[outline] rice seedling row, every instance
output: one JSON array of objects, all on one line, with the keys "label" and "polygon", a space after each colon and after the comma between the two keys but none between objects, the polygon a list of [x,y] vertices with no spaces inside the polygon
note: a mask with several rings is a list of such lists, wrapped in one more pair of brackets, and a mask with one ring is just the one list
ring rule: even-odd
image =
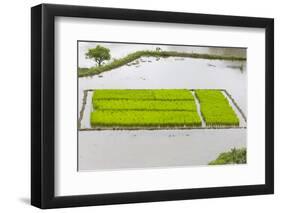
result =
[{"label": "rice seedling row", "polygon": [[91,122],[92,126],[103,127],[161,127],[165,127],[169,126],[173,127],[178,126],[201,126],[201,120],[197,113],[192,111],[191,112],[187,111],[136,111],[132,110],[126,111],[121,111],[101,110],[92,112],[91,118]]},{"label": "rice seedling row", "polygon": [[93,100],[93,106],[95,110],[122,110],[134,110],[155,111],[196,111],[196,105],[194,101],[190,100],[175,100],[171,101],[155,100],[117,100],[113,99],[111,100]]},{"label": "rice seedling row", "polygon": [[98,100],[110,100],[114,99],[121,100],[119,99],[132,100],[194,100],[193,96],[189,90],[181,89],[157,89],[153,90],[147,89],[125,90],[111,89],[106,89],[104,90],[95,90],[94,94],[93,99]]}]

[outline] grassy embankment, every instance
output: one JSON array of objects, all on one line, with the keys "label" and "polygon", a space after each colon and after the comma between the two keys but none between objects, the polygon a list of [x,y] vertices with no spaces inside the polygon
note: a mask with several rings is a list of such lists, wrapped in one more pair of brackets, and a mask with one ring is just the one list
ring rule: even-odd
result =
[{"label": "grassy embankment", "polygon": [[210,162],[209,165],[216,165],[233,164],[244,164],[247,162],[246,157],[247,153],[246,148],[244,148],[238,149],[234,148],[230,150],[232,151],[222,153],[219,155],[217,159]]},{"label": "grassy embankment", "polygon": [[217,55],[207,54],[189,53],[185,52],[169,51],[153,51],[145,50],[143,51],[137,51],[126,56],[122,58],[113,60],[112,62],[100,66],[88,68],[78,68],[78,76],[81,77],[96,75],[101,73],[107,71],[120,67],[133,61],[141,57],[186,57],[193,58],[223,60],[245,60],[247,59],[243,57],[231,56],[227,56]]},{"label": "grassy embankment", "polygon": [[207,126],[239,126],[239,119],[226,98],[222,93],[221,91],[215,90],[197,90],[196,89],[195,94],[199,101],[200,105],[201,112],[204,120],[205,121]]}]

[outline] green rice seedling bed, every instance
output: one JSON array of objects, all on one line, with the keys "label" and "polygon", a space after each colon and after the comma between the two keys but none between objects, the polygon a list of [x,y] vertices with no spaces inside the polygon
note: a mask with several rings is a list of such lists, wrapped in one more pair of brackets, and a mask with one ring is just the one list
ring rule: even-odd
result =
[{"label": "green rice seedling bed", "polygon": [[92,127],[110,127],[114,128],[121,127],[153,127],[157,128],[166,127],[172,127],[179,126],[177,127],[192,126],[201,126],[201,120],[197,112],[197,108],[195,102],[194,97],[189,90],[181,89],[155,89],[119,90],[95,90],[93,94],[92,104],[93,106],[93,111],[91,115],[91,123]]},{"label": "green rice seedling bed", "polygon": [[170,127],[197,126],[201,126],[201,120],[197,113],[193,111],[137,111],[133,110],[123,111],[100,110],[92,112],[91,117],[91,125],[98,127],[160,127],[158,128],[165,127]]},{"label": "green rice seedling bed", "polygon": [[200,103],[200,107],[203,118],[205,121],[207,126],[239,126],[239,119],[234,111],[230,105],[227,99],[222,93],[221,91],[217,90],[196,90],[195,93]]},{"label": "green rice seedling bed", "polygon": [[[91,114],[91,121],[92,128],[131,128],[160,128],[174,127],[183,128],[202,127],[201,119],[197,111],[197,108],[193,94],[190,90],[182,89],[138,89],[134,90],[107,89],[103,90],[94,90],[92,101],[93,111]],[[195,94],[200,104],[201,113],[207,127],[218,128],[239,126],[239,119],[226,98],[220,90],[195,90]]]}]

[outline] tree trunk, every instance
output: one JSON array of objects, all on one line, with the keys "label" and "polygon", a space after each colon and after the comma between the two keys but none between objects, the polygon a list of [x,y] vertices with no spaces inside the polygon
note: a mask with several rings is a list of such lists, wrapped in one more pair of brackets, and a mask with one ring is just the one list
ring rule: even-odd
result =
[{"label": "tree trunk", "polygon": [[100,65],[101,67],[102,60],[96,60],[96,61],[99,67]]}]

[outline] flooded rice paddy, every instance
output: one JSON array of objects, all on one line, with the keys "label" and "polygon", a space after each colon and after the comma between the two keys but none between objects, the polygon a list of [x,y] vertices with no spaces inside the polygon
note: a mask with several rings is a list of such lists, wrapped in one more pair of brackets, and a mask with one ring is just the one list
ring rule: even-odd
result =
[{"label": "flooded rice paddy", "polygon": [[[78,131],[78,171],[110,170],[167,167],[190,166],[201,166],[206,165],[217,157],[219,153],[229,150],[234,147],[238,148],[247,146],[247,128],[235,128],[237,129],[208,129],[166,130],[115,130],[93,131]],[[202,59],[172,57],[166,58],[144,57],[121,67],[90,77],[79,78],[78,93],[79,114],[82,107],[84,90],[91,89],[171,89],[175,88],[196,89],[224,89],[229,93],[246,116],[247,116],[247,69],[245,61],[210,60]],[[185,47],[184,51],[200,53],[208,53],[245,56],[245,50],[237,49],[233,49],[189,47]],[[91,111],[91,100],[92,92],[89,92],[83,117],[81,124],[81,128],[89,128],[89,115]],[[112,54],[119,58],[131,52],[136,51],[133,46],[129,48],[115,48],[111,46]],[[88,67],[93,66],[92,62],[81,57],[79,60],[79,66]],[[235,111],[245,127],[246,123],[241,114],[236,109]],[[172,50],[184,47],[174,47],[173,45]],[[85,48],[81,46],[82,53]]]}]

